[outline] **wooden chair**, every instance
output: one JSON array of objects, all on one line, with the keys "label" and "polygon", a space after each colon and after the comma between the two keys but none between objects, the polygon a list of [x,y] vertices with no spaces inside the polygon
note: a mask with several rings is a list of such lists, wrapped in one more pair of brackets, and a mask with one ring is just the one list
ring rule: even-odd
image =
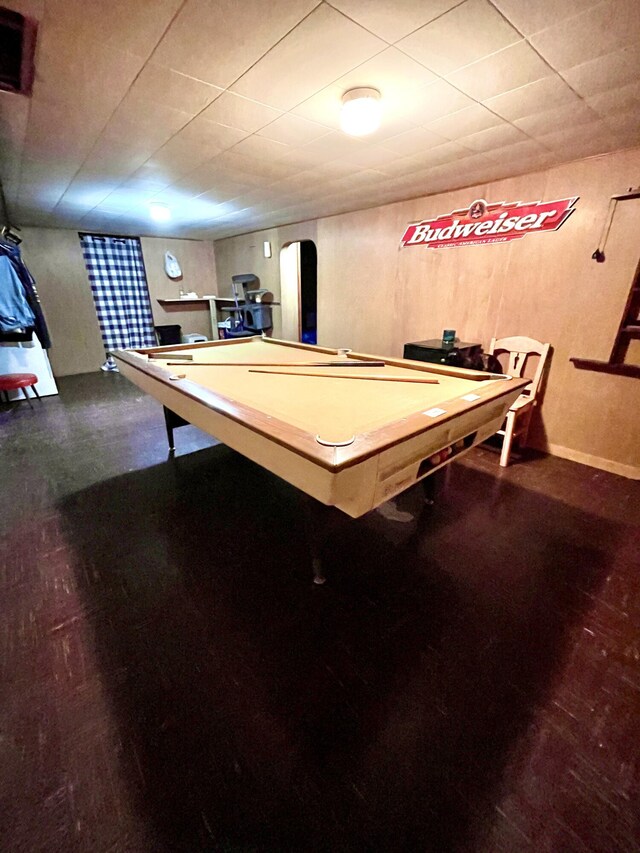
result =
[{"label": "wooden chair", "polygon": [[[530,384],[526,387],[508,411],[504,425],[498,434],[504,436],[500,462],[501,467],[508,467],[513,440],[518,435],[520,445],[525,446],[534,408],[539,402],[538,396],[550,345],[524,336],[516,336],[498,339],[492,338],[489,353],[502,361],[504,373],[518,377],[531,378]],[[534,355],[538,357],[536,366],[532,364]],[[504,364],[504,356],[508,354],[508,363]]]}]

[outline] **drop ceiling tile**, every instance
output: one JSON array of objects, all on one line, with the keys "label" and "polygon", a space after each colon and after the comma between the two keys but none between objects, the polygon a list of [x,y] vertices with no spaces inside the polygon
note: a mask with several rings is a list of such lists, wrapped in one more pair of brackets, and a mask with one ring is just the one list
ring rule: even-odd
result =
[{"label": "drop ceiling tile", "polygon": [[158,178],[153,178],[137,177],[135,172],[134,175],[119,185],[122,187],[137,190],[151,195],[164,189],[170,184],[170,179],[162,180]]},{"label": "drop ceiling tile", "polygon": [[337,159],[322,164],[311,170],[311,173],[323,177],[324,179],[347,175],[353,173],[353,167]]},{"label": "drop ceiling tile", "polygon": [[220,201],[232,198],[250,189],[255,183],[247,183],[240,180],[231,180],[220,167],[213,162],[204,165],[186,175],[171,185],[179,190],[188,193],[199,194],[207,192],[217,193],[220,197]]},{"label": "drop ceiling tile", "polygon": [[[219,178],[211,185],[215,191],[220,185],[220,181],[227,182],[234,184],[241,184],[247,188],[253,188],[264,185],[271,182],[255,171],[249,171],[246,163],[238,163],[239,154],[235,160],[223,159],[231,152],[224,152],[220,157],[216,157],[212,162],[218,169]],[[188,178],[190,176],[183,176],[180,180]]]},{"label": "drop ceiling tile", "polygon": [[231,87],[232,91],[285,110],[289,110],[386,47],[385,43],[325,4],[321,5],[275,46]]},{"label": "drop ceiling tile", "polygon": [[551,133],[539,137],[538,141],[547,148],[552,150],[573,148],[576,153],[571,159],[577,159],[583,156],[603,151],[614,145],[614,140],[612,131],[603,121],[597,120],[588,124],[583,124],[581,133],[577,134],[572,126],[565,124],[557,128]]},{"label": "drop ceiling tile", "polygon": [[[87,211],[92,209],[99,204],[111,193],[118,188],[115,181],[103,181],[89,180],[83,177],[76,177],[69,185],[60,200],[59,205],[64,205],[69,209],[76,207],[77,209],[86,208]],[[135,186],[127,188],[135,190]]]},{"label": "drop ceiling tile", "polygon": [[397,47],[431,70],[443,76],[520,40],[520,35],[487,0],[467,0],[455,8],[398,42]]},{"label": "drop ceiling tile", "polygon": [[407,110],[407,118],[419,125],[426,126],[437,119],[454,113],[474,105],[474,101],[443,80],[441,80],[415,91]]},{"label": "drop ceiling tile", "polygon": [[449,140],[454,140],[467,135],[501,124],[503,120],[478,103],[429,123],[427,129]]},{"label": "drop ceiling tile", "polygon": [[399,156],[406,156],[420,153],[427,149],[432,148],[445,143],[447,139],[432,131],[424,128],[416,128],[416,129],[400,134],[385,141],[385,148],[393,151]]},{"label": "drop ceiling tile", "polygon": [[343,157],[363,149],[366,145],[366,143],[340,132],[331,132],[325,136],[306,144],[297,150],[302,153],[310,153],[316,155],[326,161]]},{"label": "drop ceiling tile", "polygon": [[348,164],[352,164],[354,168],[362,170],[369,169],[375,169],[398,158],[398,154],[379,146],[372,146],[368,145],[355,150],[351,153],[344,155],[344,162]]},{"label": "drop ceiling tile", "polygon": [[211,121],[253,133],[280,117],[282,113],[274,108],[231,92],[225,92],[200,114],[199,119]]},{"label": "drop ceiling tile", "polygon": [[272,185],[272,190],[277,191],[281,186],[285,192],[289,192],[298,187],[311,188],[315,193],[315,188],[326,181],[326,175],[322,175],[313,170],[304,170],[281,180],[276,184]]},{"label": "drop ceiling tile", "polygon": [[281,187],[280,183],[277,184],[270,186],[238,192],[233,198],[235,202],[243,207],[254,207],[259,204],[266,202],[272,203],[273,199],[280,195],[284,196],[290,194],[291,190],[283,188],[276,190],[273,186]]},{"label": "drop ceiling tile", "polygon": [[634,110],[622,112],[616,115],[609,115],[605,117],[605,123],[610,129],[623,146],[629,146],[630,145],[637,146],[640,135],[640,112],[636,109],[632,109]]},{"label": "drop ceiling tile", "polygon": [[91,43],[100,43],[108,48],[129,51],[145,58],[150,54],[181,4],[181,0],[136,0],[135,4],[126,0],[110,0],[106,9],[104,3],[88,3],[83,0],[46,0],[46,11],[43,29],[49,32],[56,41],[63,35],[70,35],[89,52]]},{"label": "drop ceiling tile", "polygon": [[586,97],[591,96],[631,83],[640,79],[640,47],[636,45],[629,45],[621,50],[595,58],[564,71],[562,76],[572,88],[581,95]]},{"label": "drop ceiling tile", "polygon": [[402,109],[403,98],[409,97],[413,89],[422,87],[437,80],[436,75],[395,47],[389,47],[351,70],[335,81],[335,85],[341,88],[342,93],[351,88],[367,86],[379,89],[383,103],[387,104],[390,110]]},{"label": "drop ceiling tile", "polygon": [[313,121],[335,130],[340,130],[340,110],[344,91],[340,85],[332,85],[321,90],[295,107],[290,113]]},{"label": "drop ceiling tile", "polygon": [[221,153],[221,149],[216,149],[210,146],[196,145],[181,139],[178,135],[153,153],[153,162],[162,169],[166,167],[167,171],[174,175],[179,175],[188,173],[209,160],[214,156]]},{"label": "drop ceiling tile", "polygon": [[591,123],[597,120],[598,115],[583,102],[579,102],[575,104],[569,104],[519,119],[514,120],[515,125],[530,136],[539,137],[561,130]]},{"label": "drop ceiling tile", "polygon": [[95,212],[91,210],[86,216],[82,217],[80,227],[84,230],[96,231],[102,233],[117,233],[121,232],[118,226],[119,222],[118,216],[111,213],[98,212],[96,208]]},{"label": "drop ceiling tile", "polygon": [[61,158],[78,160],[80,164],[89,151],[98,136],[101,123],[95,116],[87,115],[62,102],[50,102],[32,99],[24,145],[24,152],[29,156],[41,156],[53,161]]},{"label": "drop ceiling tile", "polygon": [[139,169],[149,159],[149,153],[144,150],[133,149],[123,146],[118,146],[111,144],[106,151],[102,148],[94,148],[83,164],[78,174],[88,178],[95,176],[99,180],[109,180],[119,178],[120,183]]},{"label": "drop ceiling tile", "polygon": [[392,160],[390,163],[386,163],[378,170],[389,178],[396,180],[403,178],[407,175],[413,175],[424,169],[424,162],[421,157],[414,156],[400,157],[396,160]]},{"label": "drop ceiling tile", "polygon": [[488,152],[508,146],[519,142],[526,141],[526,135],[520,130],[508,123],[502,122],[500,125],[475,133],[459,138],[459,143],[468,148],[478,152]]},{"label": "drop ceiling tile", "polygon": [[279,162],[290,170],[291,173],[294,173],[311,169],[331,160],[333,155],[329,153],[320,151],[314,148],[307,150],[305,145],[297,148],[290,147],[290,150],[283,156]]},{"label": "drop ceiling tile", "polygon": [[80,219],[91,211],[95,205],[76,202],[70,203],[62,200],[53,208],[51,216],[55,216],[56,227],[73,227],[74,223],[79,223]]},{"label": "drop ceiling tile", "polygon": [[291,146],[257,135],[252,135],[237,143],[232,149],[234,152],[259,159],[276,160],[284,156],[289,150]]},{"label": "drop ceiling tile", "polygon": [[166,67],[151,62],[146,64],[132,86],[131,94],[141,100],[147,100],[157,102],[169,107],[195,115],[202,110],[224,91],[223,89],[192,78]]},{"label": "drop ceiling tile", "polygon": [[368,0],[335,0],[333,5],[346,15],[376,35],[388,42],[392,43],[451,9],[460,0],[396,0],[392,3],[379,3]]},{"label": "drop ceiling tile", "polygon": [[545,29],[567,18],[580,13],[591,6],[597,5],[601,0],[563,0],[559,2],[555,0],[535,0],[535,2],[522,2],[522,0],[492,0],[493,4],[498,8],[514,27],[518,29],[523,35],[528,36]]},{"label": "drop ceiling tile", "polygon": [[533,151],[521,157],[517,157],[517,152],[511,152],[511,147],[507,147],[500,158],[495,158],[496,162],[502,165],[511,165],[517,168],[520,174],[546,169],[559,162],[557,152],[546,150],[538,152]]},{"label": "drop ceiling tile", "polygon": [[561,143],[559,133],[554,142],[554,151],[558,156],[560,162],[569,162],[588,157],[607,153],[613,150],[615,146],[615,142],[614,138],[611,134],[603,133],[597,133],[593,135],[586,137],[575,142],[574,140]]},{"label": "drop ceiling tile", "polygon": [[559,70],[570,68],[595,57],[616,51],[627,45],[637,44],[640,39],[640,17],[636,0],[609,0],[567,19],[531,37],[530,41],[535,49],[552,65]]},{"label": "drop ceiling tile", "polygon": [[170,139],[173,134],[172,130],[159,126],[135,124],[122,118],[117,121],[110,122],[98,138],[89,155],[95,159],[99,156],[108,158],[112,148],[122,151],[126,149],[137,152],[146,151],[148,157]]},{"label": "drop ceiling tile", "polygon": [[415,123],[400,117],[396,117],[386,114],[383,110],[380,127],[377,130],[363,138],[369,143],[381,144],[386,147],[386,141],[401,134],[418,129]]},{"label": "drop ceiling tile", "polygon": [[418,156],[413,155],[409,156],[401,157],[397,159],[381,166],[380,171],[390,178],[400,178],[417,172],[425,167],[422,161]]},{"label": "drop ceiling tile", "polygon": [[243,155],[231,149],[224,152],[212,160],[225,170],[229,169],[229,175],[237,174],[243,176],[254,176],[259,179],[257,183],[264,183],[268,177],[271,182],[288,175],[288,168],[278,161],[272,162]]},{"label": "drop ceiling tile", "polygon": [[[182,177],[183,173],[181,169],[174,170],[164,163],[158,163],[152,159],[148,159],[136,169],[130,173],[129,178],[158,191],[167,187]],[[122,187],[126,182],[122,182]]]},{"label": "drop ceiling tile", "polygon": [[367,169],[344,178],[345,186],[355,189],[356,188],[363,190],[370,189],[381,181],[385,180],[386,176],[379,170],[371,169]]},{"label": "drop ceiling tile", "polygon": [[521,41],[457,71],[448,77],[449,82],[469,96],[477,100],[482,101],[552,75],[553,71],[526,42]]},{"label": "drop ceiling tile", "polygon": [[154,53],[154,61],[195,78],[226,88],[302,20],[316,5],[315,0],[271,0],[266,15],[264,3],[259,0],[245,0],[241,3],[228,0],[213,2],[206,0],[187,0]]},{"label": "drop ceiling tile", "polygon": [[450,163],[462,158],[475,154],[457,142],[448,142],[444,144],[430,149],[416,156],[421,163],[423,168],[429,168]]},{"label": "drop ceiling tile", "polygon": [[549,152],[540,141],[529,139],[528,139],[496,149],[490,151],[484,152],[484,156],[493,161],[501,162],[510,161],[527,161],[533,163],[538,163],[541,159],[548,158]]},{"label": "drop ceiling tile", "polygon": [[[128,90],[144,63],[143,57],[115,48],[108,48],[100,41],[88,44],[73,38],[69,33],[62,33],[58,39],[46,25],[40,34],[36,58],[37,68],[33,89],[33,100],[45,100],[51,102],[65,102],[70,106],[74,104],[96,112],[101,109],[104,122],[117,106]],[[109,86],[103,85],[108,78]]]},{"label": "drop ceiling tile", "polygon": [[273,209],[274,204],[281,205],[281,198],[291,197],[295,197],[297,202],[304,202],[313,201],[318,198],[322,189],[317,186],[308,186],[302,185],[293,187],[288,190],[280,189],[280,183],[269,188],[272,189],[277,185],[278,191],[274,193],[271,199],[264,203],[266,210]]},{"label": "drop ceiling tile", "polygon": [[133,206],[148,202],[145,197],[141,203],[141,196],[145,195],[133,189],[125,188],[127,189],[119,188],[106,196],[95,208],[97,212],[101,212],[124,213]]},{"label": "drop ceiling tile", "polygon": [[288,145],[301,145],[327,134],[330,130],[325,126],[290,113],[286,113],[258,131],[258,135]]},{"label": "drop ceiling tile", "polygon": [[109,121],[105,129],[104,134],[120,140],[125,140],[129,138],[129,134],[134,133],[136,137],[141,133],[147,135],[149,139],[166,139],[176,133],[188,123],[192,117],[190,113],[172,108],[159,103],[139,98],[130,93],[123,100]]},{"label": "drop ceiling tile", "polygon": [[179,132],[178,136],[187,140],[210,146],[215,151],[216,149],[225,150],[231,147],[249,135],[249,131],[239,129],[216,123],[207,119],[200,115],[191,121]]},{"label": "drop ceiling tile", "polygon": [[628,111],[635,110],[640,113],[640,79],[635,82],[628,85],[605,92],[586,99],[586,103],[594,110],[602,116],[614,115]]},{"label": "drop ceiling tile", "polygon": [[511,121],[567,104],[579,104],[579,99],[559,77],[548,77],[484,101],[485,106],[507,120]]}]

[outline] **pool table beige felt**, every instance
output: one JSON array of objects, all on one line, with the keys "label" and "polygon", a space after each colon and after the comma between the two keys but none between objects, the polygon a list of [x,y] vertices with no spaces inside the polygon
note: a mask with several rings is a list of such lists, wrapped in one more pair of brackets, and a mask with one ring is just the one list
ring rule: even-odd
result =
[{"label": "pool table beige felt", "polygon": [[[113,352],[121,373],[174,412],[328,506],[335,506],[354,517],[361,516],[499,430],[506,412],[526,384],[526,380],[431,364],[343,351],[259,337],[205,343]],[[382,367],[325,368],[300,366],[310,362],[345,360],[355,365],[365,360],[385,361]],[[438,383],[368,381],[364,376],[434,380]],[[192,355],[193,363],[172,358],[171,353]],[[446,458],[434,465],[432,456],[444,450]],[[302,372],[332,373],[330,377],[301,375]],[[289,370],[293,375],[284,375],[276,370]]]}]

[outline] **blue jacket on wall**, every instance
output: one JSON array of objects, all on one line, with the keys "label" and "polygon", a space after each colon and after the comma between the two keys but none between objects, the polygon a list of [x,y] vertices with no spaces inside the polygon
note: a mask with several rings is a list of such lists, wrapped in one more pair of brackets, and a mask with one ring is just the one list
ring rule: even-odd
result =
[{"label": "blue jacket on wall", "polygon": [[0,256],[0,332],[13,332],[19,329],[33,328],[35,324],[35,316],[27,301],[22,283],[15,270],[9,258],[5,256]]}]

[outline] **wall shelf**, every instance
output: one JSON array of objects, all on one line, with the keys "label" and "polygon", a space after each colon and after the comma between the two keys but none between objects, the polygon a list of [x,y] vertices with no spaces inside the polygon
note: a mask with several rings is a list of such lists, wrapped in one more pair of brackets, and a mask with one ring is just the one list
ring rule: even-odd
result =
[{"label": "wall shelf", "polygon": [[190,310],[209,310],[210,299],[195,298],[189,299],[175,298],[173,299],[157,299],[157,301],[167,312]]},{"label": "wall shelf", "polygon": [[640,365],[636,365],[623,363],[613,363],[606,361],[583,358],[577,358],[573,357],[570,360],[576,368],[617,375],[626,376],[634,378],[640,378]]}]

